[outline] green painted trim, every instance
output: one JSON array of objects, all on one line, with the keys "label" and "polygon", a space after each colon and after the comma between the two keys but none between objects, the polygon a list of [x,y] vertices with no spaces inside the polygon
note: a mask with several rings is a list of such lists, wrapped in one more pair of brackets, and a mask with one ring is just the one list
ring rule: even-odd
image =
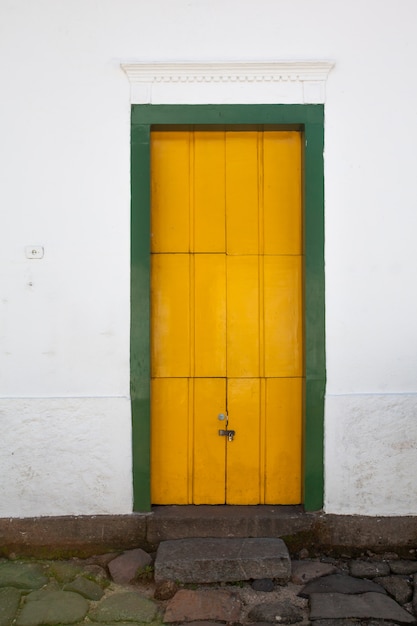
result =
[{"label": "green painted trim", "polygon": [[150,125],[134,125],[131,132],[131,194],[132,200],[131,223],[131,338],[130,349],[132,421],[133,472],[134,511],[150,511],[150,304],[150,165],[149,161],[150,139]]},{"label": "green painted trim", "polygon": [[134,511],[149,511],[151,506],[150,495],[150,356],[149,351],[150,331],[150,130],[152,125],[240,125],[259,124],[300,128],[304,133],[305,142],[304,159],[304,200],[305,276],[305,373],[304,492],[304,506],[306,510],[319,510],[323,504],[323,456],[325,369],[324,228],[324,176],[323,159],[324,105],[132,105],[132,181],[131,185],[132,203],[131,346],[131,390],[132,395]]},{"label": "green painted trim", "polygon": [[324,468],[323,463],[324,433],[324,401],[326,364],[325,359],[325,307],[324,242],[324,165],[323,161],[324,135],[323,122],[319,123],[305,123],[304,130],[305,145],[304,154],[304,233],[305,255],[305,358],[306,380],[305,406],[304,455],[304,505],[306,510],[319,510],[323,505]]},{"label": "green painted trim", "polygon": [[141,124],[181,124],[185,125],[196,124],[239,124],[243,125],[250,124],[288,124],[323,123],[324,115],[324,105],[278,105],[132,105],[132,125]]}]

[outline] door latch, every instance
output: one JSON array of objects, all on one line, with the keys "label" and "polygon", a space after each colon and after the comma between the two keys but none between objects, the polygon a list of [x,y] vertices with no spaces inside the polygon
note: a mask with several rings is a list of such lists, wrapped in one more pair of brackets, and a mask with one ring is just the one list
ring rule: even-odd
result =
[{"label": "door latch", "polygon": [[228,438],[229,442],[232,442],[234,438],[235,434],[235,430],[226,430],[220,429],[218,432],[219,436],[225,436]]}]

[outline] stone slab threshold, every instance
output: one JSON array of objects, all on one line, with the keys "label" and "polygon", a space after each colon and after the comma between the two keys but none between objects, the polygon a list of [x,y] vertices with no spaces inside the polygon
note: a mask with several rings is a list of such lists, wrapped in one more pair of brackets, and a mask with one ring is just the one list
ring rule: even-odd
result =
[{"label": "stone slab threshold", "polygon": [[322,512],[306,513],[301,506],[201,506],[158,506],[153,508],[151,513],[135,513],[128,515],[72,516],[25,518],[0,518],[0,556],[29,556],[49,558],[76,556],[84,557],[111,551],[119,551],[138,547],[148,550],[155,550],[161,541],[198,537],[274,537],[283,538],[291,553],[306,548],[314,552],[326,551],[355,553],[368,549],[378,552],[392,550],[405,555],[417,545],[417,517],[379,517],[327,515]]},{"label": "stone slab threshold", "polygon": [[287,547],[281,538],[227,538],[194,538],[163,541],[159,546],[156,555],[154,576],[157,583],[168,580],[173,581],[179,580],[185,583],[205,583],[226,582],[268,578],[281,581],[282,585],[289,581],[291,574],[291,562]]}]

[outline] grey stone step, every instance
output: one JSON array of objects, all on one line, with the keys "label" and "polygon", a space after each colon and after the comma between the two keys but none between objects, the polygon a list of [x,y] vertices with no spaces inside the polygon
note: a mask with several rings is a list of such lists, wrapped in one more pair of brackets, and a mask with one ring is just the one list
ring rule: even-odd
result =
[{"label": "grey stone step", "polygon": [[254,579],[273,578],[285,583],[289,580],[291,573],[291,563],[288,551],[284,542],[278,538],[194,538],[165,541],[161,542],[158,549],[155,562],[155,578],[156,582],[171,580],[187,583],[232,582]]}]

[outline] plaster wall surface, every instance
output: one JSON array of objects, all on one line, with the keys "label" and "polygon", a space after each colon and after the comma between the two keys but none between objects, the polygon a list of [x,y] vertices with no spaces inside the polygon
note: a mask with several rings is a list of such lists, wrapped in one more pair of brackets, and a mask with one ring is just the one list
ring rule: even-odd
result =
[{"label": "plaster wall surface", "polygon": [[[417,56],[416,1],[256,0],[82,0],[60,1],[2,0],[0,7],[0,210],[2,217],[0,256],[0,381],[2,430],[0,488],[3,494],[1,516],[125,513],[131,510],[131,441],[129,402],[130,87],[119,63],[127,61],[206,61],[329,60],[336,63],[327,80],[325,110],[326,318],[327,388],[326,409],[325,502],[326,512],[374,515],[417,514],[415,438],[417,409],[417,295],[415,290],[417,198],[414,149],[417,139],[415,63]],[[175,100],[210,102],[210,93],[203,83],[188,93],[179,86]],[[25,246],[44,246],[43,259],[26,259]],[[241,101],[263,102],[255,84],[249,98],[246,86]],[[227,101],[239,101],[239,85]],[[276,101],[283,99],[277,84]]]},{"label": "plaster wall surface", "polygon": [[2,477],[0,508],[0,517],[34,517],[46,515],[74,515],[103,514],[110,512],[131,513],[131,463],[126,444],[130,431],[130,402],[125,398],[104,398],[52,398],[0,399],[0,418],[2,426],[2,453],[0,459],[0,473]]}]

